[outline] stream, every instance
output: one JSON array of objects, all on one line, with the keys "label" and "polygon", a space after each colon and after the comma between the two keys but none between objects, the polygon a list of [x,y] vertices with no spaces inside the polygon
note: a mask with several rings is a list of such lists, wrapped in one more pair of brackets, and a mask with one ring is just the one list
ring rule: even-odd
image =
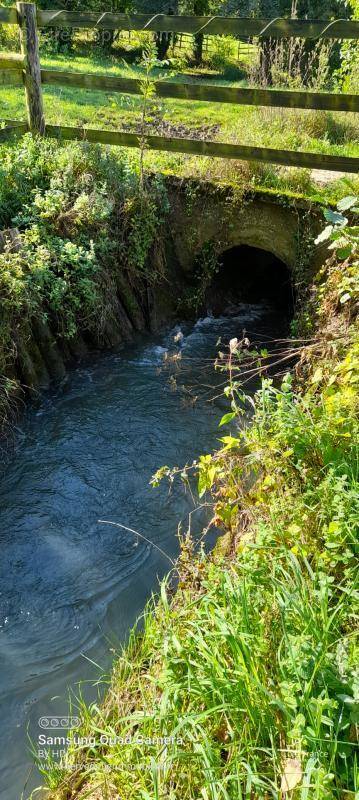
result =
[{"label": "stream", "polygon": [[[167,559],[153,546],[124,529],[98,523],[100,519],[112,520],[139,531],[172,557],[178,554],[177,529],[180,520],[185,527],[194,504],[179,484],[170,492],[166,483],[154,490],[148,482],[159,466],[182,464],[212,450],[226,429],[218,430],[219,419],[228,407],[223,398],[212,401],[225,377],[214,370],[212,362],[221,346],[246,328],[248,336],[278,336],[280,321],[274,312],[262,305],[246,305],[238,308],[233,317],[203,318],[194,325],[187,323],[155,336],[143,336],[119,352],[99,354],[69,372],[63,383],[44,395],[36,405],[29,405],[15,432],[15,440],[0,479],[0,709],[0,798],[18,800],[43,782],[31,759],[28,736],[36,743],[48,718],[68,716],[68,689],[85,680],[81,693],[90,700],[98,696],[93,684],[101,672],[109,673],[114,652],[124,639],[169,566]],[[193,514],[193,533],[199,533],[204,521],[203,512]],[[168,352],[182,357],[168,368]],[[66,734],[59,728],[53,735]]]}]

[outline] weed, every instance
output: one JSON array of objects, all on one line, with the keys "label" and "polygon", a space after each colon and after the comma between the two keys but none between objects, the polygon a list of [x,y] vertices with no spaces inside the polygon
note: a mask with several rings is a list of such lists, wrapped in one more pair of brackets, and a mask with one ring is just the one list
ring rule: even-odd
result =
[{"label": "weed", "polygon": [[[82,751],[73,743],[64,766],[77,763],[82,752],[80,773],[83,797],[163,797],[186,800],[202,797],[214,800],[291,797],[295,800],[336,800],[344,796],[355,796],[359,789],[356,753],[358,741],[358,649],[355,627],[358,617],[357,569],[358,497],[358,340],[354,294],[343,303],[338,302],[337,276],[343,262],[331,260],[320,280],[321,290],[305,312],[312,316],[312,339],[295,343],[288,340],[276,356],[278,379],[264,378],[252,405],[251,423],[243,425],[249,410],[242,383],[248,372],[264,375],[274,355],[253,349],[248,341],[233,340],[218,362],[228,380],[225,390],[231,409],[221,420],[221,427],[230,425],[230,432],[222,436],[219,451],[203,456],[190,469],[197,472],[199,494],[213,504],[213,523],[226,533],[210,558],[196,549],[189,535],[183,537],[177,594],[171,598],[169,578],[162,584],[160,596],[145,612],[141,633],[133,634],[127,647],[117,657],[105,704],[79,708],[83,718],[82,735],[93,737],[94,744]],[[67,797],[75,783],[63,774],[59,781],[51,764],[44,771],[50,786],[56,785],[56,798]],[[164,466],[152,482],[180,474],[187,485],[189,469],[172,470]],[[331,219],[335,243],[339,215],[355,203],[349,197]],[[280,376],[289,358],[297,360],[297,371]],[[345,262],[357,266],[354,241]]]},{"label": "weed", "polygon": [[0,255],[0,285],[2,297],[2,312],[0,326],[0,373],[5,374],[14,361],[18,336],[29,338],[32,321],[40,318],[50,324],[51,329],[60,340],[74,339],[78,332],[89,332],[94,340],[101,341],[116,294],[107,288],[113,277],[113,264],[117,265],[124,285],[136,286],[138,297],[148,283],[155,283],[159,272],[148,268],[148,257],[167,208],[165,191],[160,178],[146,178],[146,187],[124,153],[115,159],[106,149],[80,144],[59,147],[57,143],[33,138],[28,134],[17,146],[3,147],[0,171],[0,228],[18,228],[17,248],[9,246]]}]

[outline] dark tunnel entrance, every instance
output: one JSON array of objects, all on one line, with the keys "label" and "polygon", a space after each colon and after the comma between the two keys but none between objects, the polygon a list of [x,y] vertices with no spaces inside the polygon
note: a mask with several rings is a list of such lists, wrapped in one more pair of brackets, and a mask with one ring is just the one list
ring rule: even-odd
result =
[{"label": "dark tunnel entrance", "polygon": [[206,299],[208,307],[214,315],[235,313],[239,304],[266,304],[289,320],[293,316],[294,300],[294,290],[291,273],[287,266],[273,254],[259,248],[242,245],[233,247],[222,253],[218,260],[218,268],[210,287]]}]

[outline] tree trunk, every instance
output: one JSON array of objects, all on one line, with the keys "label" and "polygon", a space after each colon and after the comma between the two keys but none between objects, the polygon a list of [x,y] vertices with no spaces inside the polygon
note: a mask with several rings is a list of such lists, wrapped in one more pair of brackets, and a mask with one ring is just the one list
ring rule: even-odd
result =
[{"label": "tree trunk", "polygon": [[[155,40],[157,51],[157,55],[159,60],[164,60],[167,56],[168,51],[173,37],[173,33],[169,32],[156,32],[155,36]],[[178,13],[178,4],[175,3],[167,9],[167,15],[171,16],[172,15]]]},{"label": "tree trunk", "polygon": [[[194,35],[193,56],[194,65],[198,66],[202,63],[203,57],[203,52],[204,34],[200,32]],[[209,12],[209,5],[208,0],[194,0],[193,7],[193,12],[194,16],[198,16],[207,15]]]},{"label": "tree trunk", "polygon": [[203,50],[204,34],[200,33],[194,36],[193,59],[195,66],[200,66],[203,60]]},{"label": "tree trunk", "polygon": [[270,39],[263,39],[260,43],[260,53],[259,57],[260,69],[260,77],[261,83],[265,86],[271,86],[273,82],[272,77],[273,53],[272,43]]},{"label": "tree trunk", "polygon": [[157,52],[157,56],[159,60],[163,61],[167,56],[168,50],[170,46],[172,38],[172,34],[169,32],[156,32],[155,36],[155,40]]}]

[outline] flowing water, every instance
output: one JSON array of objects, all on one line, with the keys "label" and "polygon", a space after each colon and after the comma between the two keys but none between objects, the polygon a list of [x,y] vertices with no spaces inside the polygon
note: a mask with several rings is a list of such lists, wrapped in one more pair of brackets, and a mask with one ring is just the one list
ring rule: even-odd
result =
[{"label": "flowing water", "polygon": [[[153,338],[145,337],[118,353],[102,354],[72,371],[64,382],[45,396],[36,407],[29,407],[16,434],[15,446],[0,481],[0,699],[1,717],[0,740],[0,797],[6,800],[19,800],[27,780],[24,798],[42,780],[33,768],[27,735],[37,744],[43,717],[66,717],[68,689],[82,679],[88,682],[83,691],[91,698],[97,696],[92,684],[101,670],[108,671],[111,663],[111,649],[123,641],[161,577],[168,571],[168,561],[159,551],[126,530],[99,523],[99,519],[112,520],[138,530],[172,557],[178,553],[177,530],[179,520],[186,522],[193,505],[180,485],[170,493],[165,484],[154,490],[149,484],[152,473],[163,464],[173,465],[187,463],[216,445],[223,400],[208,402],[219,391],[214,387],[225,378],[214,371],[212,362],[218,350],[218,338],[225,342],[246,328],[251,336],[267,332],[276,336],[279,319],[261,305],[240,307],[235,316],[201,319],[193,326],[187,324]],[[180,369],[164,360],[168,351],[181,356]],[[193,518],[194,529],[199,532],[202,519],[197,511]]]}]

